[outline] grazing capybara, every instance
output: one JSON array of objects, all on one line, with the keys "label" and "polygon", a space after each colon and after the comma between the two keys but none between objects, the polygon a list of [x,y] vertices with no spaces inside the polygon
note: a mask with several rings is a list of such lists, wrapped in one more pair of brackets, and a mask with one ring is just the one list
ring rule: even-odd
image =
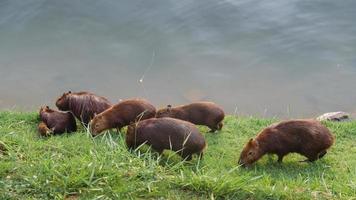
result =
[{"label": "grazing capybara", "polygon": [[126,143],[128,148],[133,149],[143,144],[149,145],[156,151],[161,154],[165,149],[174,151],[178,153],[182,158],[187,160],[191,160],[193,154],[197,154],[201,157],[206,146],[206,143],[204,138],[195,125],[189,122],[177,119],[170,118],[153,118],[141,121],[137,123],[130,125],[127,130],[126,139]]},{"label": "grazing capybara", "polygon": [[76,122],[74,116],[69,112],[56,111],[52,109],[51,109],[47,106],[41,108],[39,113],[41,122],[39,124],[38,129],[41,135],[43,136],[47,136],[52,133],[55,134],[60,134],[66,132],[70,133],[71,132],[75,132],[77,129]]},{"label": "grazing capybara", "polygon": [[111,107],[111,102],[105,98],[88,92],[83,92],[73,93],[70,91],[66,93],[65,93],[60,97],[57,99],[56,104],[59,110],[66,111],[71,111],[75,116],[77,118],[82,122],[84,126],[87,126],[91,119],[93,119],[95,114],[99,114],[105,110]]},{"label": "grazing capybara", "polygon": [[91,132],[94,137],[96,135],[107,129],[116,128],[121,129],[121,128],[130,124],[137,121],[146,119],[151,118],[155,116],[156,110],[154,106],[150,104],[147,100],[141,99],[131,99],[122,101],[94,117],[90,124]]},{"label": "grazing capybara", "polygon": [[180,106],[173,108],[170,104],[165,108],[158,110],[156,116],[157,118],[164,117],[168,117],[175,118],[190,122],[197,125],[204,125],[208,126],[211,130],[211,132],[215,132],[217,130],[221,130],[223,126],[223,120],[225,115],[223,110],[219,106],[212,102],[198,102]]},{"label": "grazing capybara", "polygon": [[240,156],[239,163],[243,166],[249,166],[266,154],[277,154],[278,158],[278,162],[282,162],[284,156],[290,153],[298,153],[307,157],[307,161],[312,162],[322,157],[326,154],[327,150],[334,142],[334,137],[328,128],[327,128],[318,121],[309,119],[305,120],[293,120],[283,121],[279,123],[273,124],[260,132],[255,139],[251,138],[244,148]]}]

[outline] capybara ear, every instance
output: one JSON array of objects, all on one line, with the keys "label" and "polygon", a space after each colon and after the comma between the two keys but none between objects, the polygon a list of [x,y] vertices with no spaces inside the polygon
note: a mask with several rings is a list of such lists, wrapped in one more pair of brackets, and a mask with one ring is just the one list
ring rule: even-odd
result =
[{"label": "capybara ear", "polygon": [[253,138],[250,138],[249,142],[247,143],[252,144],[253,142]]},{"label": "capybara ear", "polygon": [[49,109],[49,106],[46,106],[46,109]]},{"label": "capybara ear", "polygon": [[68,93],[71,94],[71,91],[69,89]]},{"label": "capybara ear", "polygon": [[257,140],[253,140],[253,144],[256,148],[257,146],[258,148],[259,144]]},{"label": "capybara ear", "polygon": [[167,111],[170,111],[172,107],[172,105],[167,105]]}]

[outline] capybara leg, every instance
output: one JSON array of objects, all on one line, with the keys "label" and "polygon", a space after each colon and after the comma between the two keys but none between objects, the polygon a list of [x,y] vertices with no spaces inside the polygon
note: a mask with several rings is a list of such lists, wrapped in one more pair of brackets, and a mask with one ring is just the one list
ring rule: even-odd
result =
[{"label": "capybara leg", "polygon": [[127,145],[128,150],[132,151],[136,149],[135,148],[133,145]]},{"label": "capybara leg", "polygon": [[215,133],[216,129],[217,128],[213,126],[209,126],[210,130],[209,132],[211,133]]},{"label": "capybara leg", "polygon": [[312,154],[307,156],[308,159],[305,161],[312,162],[313,162],[319,158],[318,155],[319,154]]},{"label": "capybara leg", "polygon": [[203,158],[204,153],[203,152],[199,152],[201,153],[198,153],[198,157],[201,161]]},{"label": "capybara leg", "polygon": [[327,152],[328,151],[324,150],[318,154],[318,159],[320,159],[325,156],[325,155]]},{"label": "capybara leg", "polygon": [[210,127],[211,130],[208,132],[212,133],[216,132],[216,128],[212,128]]},{"label": "capybara leg", "polygon": [[136,147],[135,143],[130,140],[127,140],[126,138],[126,145],[129,150],[132,151],[136,149]]},{"label": "capybara leg", "polygon": [[284,155],[278,155],[278,162],[281,163],[282,163],[282,162]]},{"label": "capybara leg", "polygon": [[153,149],[160,155],[162,155],[164,150],[165,149]]}]

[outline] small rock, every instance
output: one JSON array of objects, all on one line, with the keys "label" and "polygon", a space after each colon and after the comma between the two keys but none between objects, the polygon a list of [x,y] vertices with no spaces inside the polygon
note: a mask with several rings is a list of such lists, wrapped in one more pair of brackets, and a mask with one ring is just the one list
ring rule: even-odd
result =
[{"label": "small rock", "polygon": [[315,118],[320,121],[345,121],[350,119],[350,114],[345,112],[339,111],[338,112],[334,112],[326,113],[322,115],[320,115],[319,117]]}]

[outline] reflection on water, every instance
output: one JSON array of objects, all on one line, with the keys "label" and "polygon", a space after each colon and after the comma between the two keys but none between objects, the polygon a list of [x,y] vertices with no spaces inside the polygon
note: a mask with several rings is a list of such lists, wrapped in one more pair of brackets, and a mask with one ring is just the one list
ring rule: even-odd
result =
[{"label": "reflection on water", "polygon": [[53,104],[54,99],[63,92],[69,89],[73,91],[89,90],[107,97],[113,101],[138,96],[147,98],[159,107],[168,104],[180,104],[198,100],[212,100],[222,105],[228,113],[237,113],[247,115],[310,117],[322,112],[339,110],[356,111],[356,94],[354,88],[356,78],[356,1],[350,0],[337,1],[331,0],[316,1],[300,0],[287,1],[283,0],[185,0],[181,1],[165,0],[139,1],[125,0],[86,1],[70,0],[55,1],[45,0],[0,0],[0,110],[15,107],[32,111],[42,104]]}]

